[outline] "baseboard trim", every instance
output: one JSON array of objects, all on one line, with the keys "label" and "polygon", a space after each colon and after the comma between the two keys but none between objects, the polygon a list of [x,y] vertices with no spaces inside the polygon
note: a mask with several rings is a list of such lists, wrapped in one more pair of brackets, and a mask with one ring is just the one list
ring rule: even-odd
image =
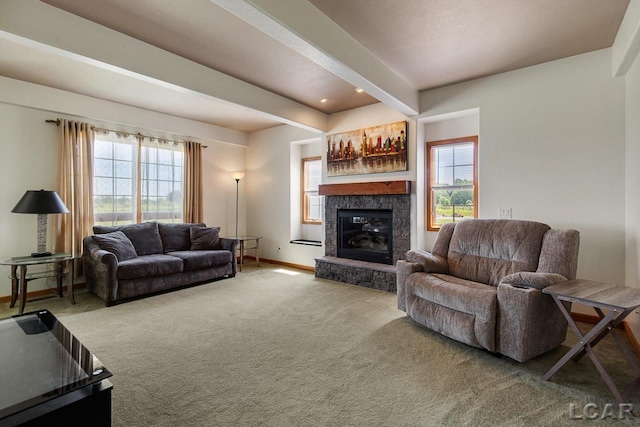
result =
[{"label": "baseboard trim", "polygon": [[[260,257],[260,260],[266,263],[280,265],[306,271],[315,272],[315,268],[311,266],[300,265],[298,264],[275,260]],[[255,260],[255,257],[250,255],[245,255],[245,258]]]},{"label": "baseboard trim", "polygon": [[[27,292],[27,302],[30,299],[40,299],[49,296],[57,296],[57,291],[54,287],[49,289],[43,289],[35,291]],[[6,296],[0,296],[0,303],[10,303],[11,299],[10,295]],[[78,283],[74,285],[74,289],[82,289],[86,287],[86,283]],[[62,285],[63,292],[67,292],[67,285]]]},{"label": "baseboard trim", "polygon": [[[624,331],[636,353],[636,354],[640,355],[640,344],[633,333],[631,329],[628,325],[626,321],[622,321],[616,328]],[[593,324],[597,324],[601,320],[598,316],[585,314],[582,313],[572,312],[571,315],[574,320],[578,322]]]}]

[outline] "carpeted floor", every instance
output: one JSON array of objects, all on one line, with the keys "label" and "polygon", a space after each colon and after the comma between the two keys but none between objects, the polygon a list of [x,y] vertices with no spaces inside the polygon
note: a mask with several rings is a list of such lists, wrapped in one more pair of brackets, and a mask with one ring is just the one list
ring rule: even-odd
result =
[{"label": "carpeted floor", "polygon": [[[134,301],[106,309],[98,298],[84,290],[79,291],[75,307],[66,299],[48,299],[27,304],[27,311],[48,307],[113,373],[113,426],[450,426],[585,425],[633,425],[637,420],[607,421],[571,419],[571,414],[581,417],[585,404],[595,404],[596,413],[615,401],[588,357],[564,367],[548,383],[540,378],[576,341],[570,331],[564,347],[523,364],[452,341],[417,325],[396,308],[395,294],[314,278],[313,274],[264,264],[259,268],[249,265],[235,278]],[[596,346],[596,352],[617,382],[628,384],[632,371],[612,342]],[[0,306],[0,318],[18,313],[4,304]],[[640,403],[637,393],[632,400]]]}]

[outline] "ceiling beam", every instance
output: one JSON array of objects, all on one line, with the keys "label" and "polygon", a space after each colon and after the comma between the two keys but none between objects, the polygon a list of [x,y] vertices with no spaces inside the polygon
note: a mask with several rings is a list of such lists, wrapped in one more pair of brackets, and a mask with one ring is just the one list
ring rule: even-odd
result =
[{"label": "ceiling beam", "polygon": [[307,0],[209,0],[288,47],[319,65],[343,80],[363,89],[370,95],[387,105],[408,116],[418,115],[419,109],[419,92],[410,85],[333,21]]},{"label": "ceiling beam", "polygon": [[624,76],[628,71],[640,53],[640,1],[630,1],[626,12],[617,34],[612,49],[612,64],[614,76]]},{"label": "ceiling beam", "polygon": [[133,38],[36,0],[1,0],[0,5],[0,37],[3,33],[11,35],[14,41],[19,39],[32,46],[85,63],[175,90],[250,109],[282,123],[318,132],[328,131],[328,118],[326,114],[289,99],[196,63]]}]

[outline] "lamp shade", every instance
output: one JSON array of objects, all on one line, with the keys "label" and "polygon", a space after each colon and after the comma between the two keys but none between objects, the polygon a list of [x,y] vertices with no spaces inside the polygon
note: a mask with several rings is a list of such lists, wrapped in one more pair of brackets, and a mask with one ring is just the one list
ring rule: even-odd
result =
[{"label": "lamp shade", "polygon": [[243,172],[237,172],[232,174],[233,180],[234,178],[237,182],[238,181],[244,177],[245,173]]},{"label": "lamp shade", "polygon": [[28,190],[12,210],[13,213],[40,214],[68,213],[69,211],[63,202],[55,191],[39,190]]}]

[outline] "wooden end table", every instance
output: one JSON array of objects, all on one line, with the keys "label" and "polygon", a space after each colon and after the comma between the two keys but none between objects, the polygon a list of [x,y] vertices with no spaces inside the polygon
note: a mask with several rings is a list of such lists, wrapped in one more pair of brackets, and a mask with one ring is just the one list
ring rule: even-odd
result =
[{"label": "wooden end table", "polygon": [[[551,295],[571,327],[578,337],[578,342],[543,376],[543,380],[548,380],[564,365],[571,359],[577,361],[586,353],[592,361],[619,404],[623,404],[628,396],[640,386],[640,366],[616,328],[631,313],[640,306],[640,289],[637,289],[594,281],[577,279],[550,286],[542,290],[543,293]],[[595,355],[593,348],[598,343],[608,334],[612,335],[621,350],[629,361],[638,376],[624,391],[620,391]],[[600,321],[585,335],[581,332],[565,306],[565,302],[578,303],[592,307],[600,317]],[[608,310],[607,314],[602,310]]]},{"label": "wooden end table", "polygon": [[[62,284],[63,278],[66,277],[67,285],[67,290],[72,304],[75,304],[75,299],[73,286],[74,266],[73,261],[80,258],[81,254],[56,253],[49,256],[38,257],[28,256],[14,257],[0,261],[0,265],[9,265],[11,268],[11,275],[12,291],[10,307],[14,307],[19,295],[20,299],[19,314],[24,313],[27,297],[27,285],[29,281],[42,278],[53,277],[57,277],[57,293],[59,297],[63,297]],[[54,270],[31,273],[26,272],[29,266],[39,265],[54,264]]]}]

